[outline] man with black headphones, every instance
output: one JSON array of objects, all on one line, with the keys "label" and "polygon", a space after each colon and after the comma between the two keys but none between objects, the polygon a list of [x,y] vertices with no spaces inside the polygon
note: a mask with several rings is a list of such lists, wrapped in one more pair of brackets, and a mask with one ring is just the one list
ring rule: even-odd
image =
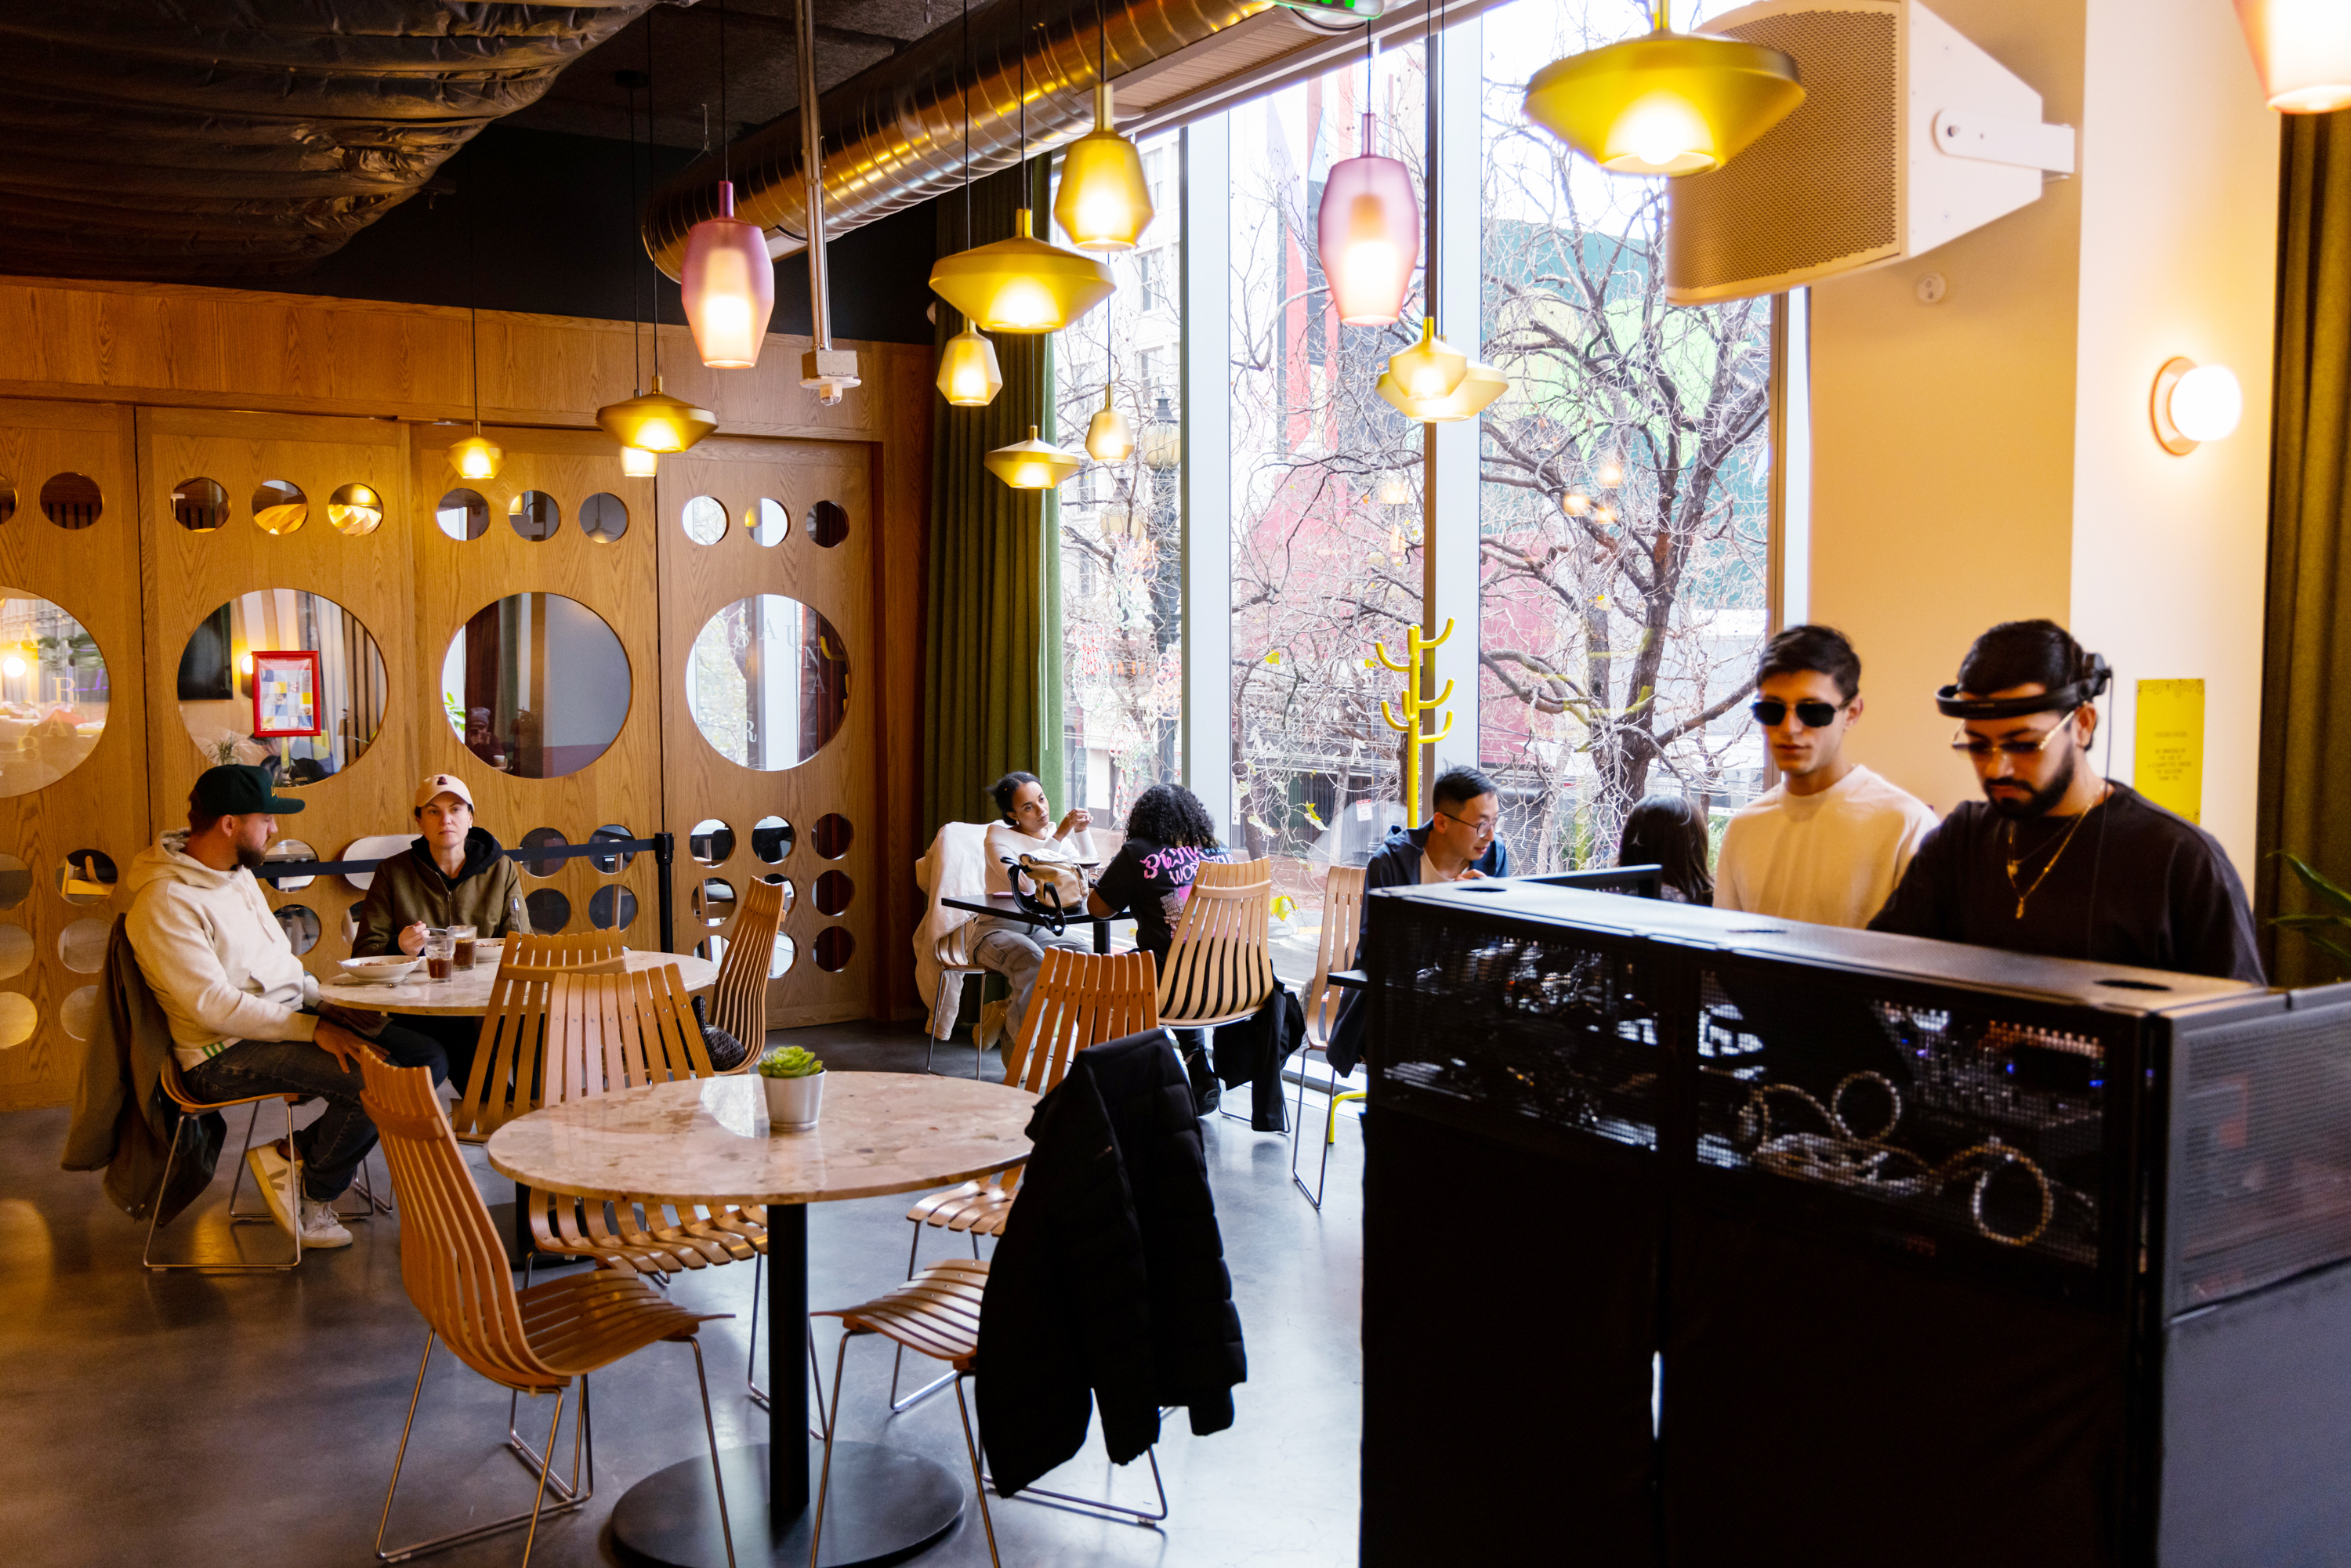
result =
[{"label": "man with black headphones", "polygon": [[1975,641],[1955,683],[1937,695],[1939,711],[1962,722],[1953,744],[1975,767],[1987,800],[1960,804],[1926,840],[1870,928],[2055,956],[2076,957],[2266,983],[2246,896],[2238,874],[2213,836],[2097,771],[2090,749],[2099,719],[2094,700],[2110,685],[2110,668],[2052,621],[2035,620],[1998,624]]}]

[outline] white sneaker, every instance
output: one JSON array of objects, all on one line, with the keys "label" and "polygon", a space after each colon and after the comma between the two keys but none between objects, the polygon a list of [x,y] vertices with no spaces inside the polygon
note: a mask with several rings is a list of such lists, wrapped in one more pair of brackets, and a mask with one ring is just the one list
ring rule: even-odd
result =
[{"label": "white sneaker", "polygon": [[246,1151],[246,1166],[275,1221],[291,1237],[295,1227],[295,1201],[299,1177],[299,1164],[288,1160],[274,1143]]},{"label": "white sneaker", "polygon": [[301,1242],[305,1249],[345,1247],[351,1244],[352,1236],[334,1213],[331,1203],[308,1199],[306,1196],[300,1202]]}]

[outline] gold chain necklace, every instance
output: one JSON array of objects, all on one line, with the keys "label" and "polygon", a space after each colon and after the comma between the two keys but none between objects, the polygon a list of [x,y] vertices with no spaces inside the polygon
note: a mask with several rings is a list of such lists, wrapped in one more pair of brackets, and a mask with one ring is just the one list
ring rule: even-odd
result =
[{"label": "gold chain necklace", "polygon": [[2021,921],[2024,915],[2028,900],[2050,874],[2088,815],[2105,803],[2105,795],[2102,792],[2100,799],[2089,809],[2078,814],[2059,841],[2048,862],[2033,879],[2030,886],[2019,888],[2016,878],[2025,858],[2015,853],[2015,823],[2012,819],[2007,825],[2008,855],[2005,861],[2006,873],[2011,890],[2017,894],[2016,919]]}]

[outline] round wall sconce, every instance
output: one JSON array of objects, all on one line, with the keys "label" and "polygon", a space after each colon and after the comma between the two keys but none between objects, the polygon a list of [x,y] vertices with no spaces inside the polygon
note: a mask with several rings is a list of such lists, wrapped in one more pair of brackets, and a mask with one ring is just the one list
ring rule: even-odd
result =
[{"label": "round wall sconce", "polygon": [[2151,418],[2159,444],[2171,455],[2185,455],[2204,442],[2220,440],[2234,433],[2242,416],[2242,390],[2235,373],[2221,365],[2199,366],[2186,357],[2175,357],[2161,368],[2154,384],[2151,401]]}]

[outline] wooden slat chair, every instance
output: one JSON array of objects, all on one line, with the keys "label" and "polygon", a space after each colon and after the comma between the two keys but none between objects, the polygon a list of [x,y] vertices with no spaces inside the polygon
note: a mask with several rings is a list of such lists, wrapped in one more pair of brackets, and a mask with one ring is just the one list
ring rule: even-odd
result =
[{"label": "wooden slat chair", "polygon": [[[362,1054],[363,1104],[379,1133],[402,1213],[401,1261],[403,1286],[430,1327],[375,1540],[379,1561],[396,1560],[527,1524],[526,1568],[551,1485],[559,1500],[550,1511],[566,1512],[584,1506],[593,1495],[592,1453],[588,1375],[659,1340],[693,1347],[714,1471],[718,1469],[718,1452],[697,1333],[699,1322],[732,1315],[696,1313],[672,1303],[643,1280],[599,1270],[517,1291],[492,1221],[473,1182],[427,1070],[392,1068],[370,1052]],[[533,1452],[508,1429],[508,1447],[538,1478],[531,1510],[386,1553],[383,1540],[426,1371],[436,1339],[472,1369],[515,1395],[557,1395],[543,1456]],[[575,1377],[580,1385],[569,1485],[549,1476],[564,1401]],[[714,1474],[730,1565],[735,1562],[722,1479]],[[583,1448],[590,1455],[583,1488],[580,1463]]]},{"label": "wooden slat chair", "polygon": [[1343,1097],[1332,1082],[1317,1184],[1309,1190],[1298,1171],[1298,1145],[1302,1136],[1305,1082],[1302,1056],[1315,1052],[1326,1053],[1341,1005],[1349,993],[1329,982],[1332,971],[1351,967],[1356,956],[1365,903],[1366,868],[1333,866],[1329,870],[1324,887],[1322,926],[1313,979],[1304,994],[1306,1032],[1299,1079],[1297,1114],[1293,1119],[1291,1176],[1294,1184],[1318,1211],[1322,1206],[1329,1151],[1335,1139],[1337,1108]]},{"label": "wooden slat chair", "polygon": [[469,1079],[451,1117],[461,1142],[482,1143],[507,1122],[538,1108],[541,1103],[546,1000],[554,977],[566,973],[624,974],[625,952],[617,932],[549,936],[510,936],[505,938]]},{"label": "wooden slat chair", "polygon": [[768,988],[774,950],[785,913],[782,884],[755,879],[743,893],[726,936],[711,1006],[711,1023],[743,1043],[747,1050],[744,1061],[729,1071],[744,1071],[762,1052],[768,1027]]},{"label": "wooden slat chair", "polygon": [[600,973],[622,972],[625,967],[625,946],[620,933],[606,930],[548,935],[512,935],[503,939],[500,954],[500,973],[511,967]]},{"label": "wooden slat chair", "polygon": [[[1209,1030],[1253,1016],[1278,987],[1268,946],[1271,907],[1271,862],[1262,861],[1200,863],[1159,982],[1158,1005],[1162,1023],[1170,1029]],[[1247,1122],[1249,1118],[1225,1112],[1227,1118]]]},{"label": "wooden slat chair", "polygon": [[[1134,952],[1103,956],[1048,947],[1019,1037],[1007,1047],[1004,1082],[1040,1095],[1060,1084],[1076,1051],[1158,1027],[1153,960],[1148,954]],[[914,1229],[910,1243],[908,1279],[915,1277],[915,1256],[925,1227],[969,1234],[976,1257],[980,1236],[998,1236],[1010,1212],[1024,1167],[1015,1168],[921,1198],[907,1212]],[[899,1400],[893,1367],[892,1409],[901,1412],[952,1382],[951,1374]]]}]

